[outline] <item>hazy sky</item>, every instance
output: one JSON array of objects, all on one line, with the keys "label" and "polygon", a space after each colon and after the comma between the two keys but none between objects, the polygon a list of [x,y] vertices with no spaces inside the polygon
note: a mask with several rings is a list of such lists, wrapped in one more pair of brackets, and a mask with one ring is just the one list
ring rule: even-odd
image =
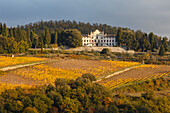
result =
[{"label": "hazy sky", "polygon": [[137,30],[138,29],[148,33],[153,32],[158,35],[170,37],[170,0],[0,0],[0,22],[5,23],[9,26],[25,25],[26,24],[36,22],[42,20],[40,19],[47,20],[74,20],[83,22],[98,23],[108,24],[114,26],[126,27]]}]

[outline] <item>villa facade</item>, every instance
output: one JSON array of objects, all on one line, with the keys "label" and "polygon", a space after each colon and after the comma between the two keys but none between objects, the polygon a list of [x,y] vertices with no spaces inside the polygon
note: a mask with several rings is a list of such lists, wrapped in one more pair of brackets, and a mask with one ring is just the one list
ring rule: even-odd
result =
[{"label": "villa facade", "polygon": [[82,45],[85,46],[103,46],[112,47],[117,45],[116,38],[116,36],[111,34],[103,34],[105,33],[98,30],[94,30],[96,31],[90,33],[90,34],[87,35],[83,35],[82,40]]}]

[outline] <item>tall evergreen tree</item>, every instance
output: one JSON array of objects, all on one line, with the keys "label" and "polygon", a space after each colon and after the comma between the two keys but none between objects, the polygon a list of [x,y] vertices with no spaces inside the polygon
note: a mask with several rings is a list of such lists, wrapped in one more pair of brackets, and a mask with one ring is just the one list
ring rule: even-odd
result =
[{"label": "tall evergreen tree", "polygon": [[17,42],[17,43],[21,41],[22,39],[23,41],[22,32],[22,31],[20,27],[18,25],[17,30],[17,36],[15,38]]},{"label": "tall evergreen tree", "polygon": [[33,39],[35,38],[35,34],[31,29],[30,35],[30,39],[33,44]]},{"label": "tall evergreen tree", "polygon": [[162,45],[164,46],[165,51],[168,51],[168,48],[167,37],[163,37]]},{"label": "tall evergreen tree", "polygon": [[13,37],[13,28],[11,27],[9,31],[10,31],[9,36],[9,37]]},{"label": "tall evergreen tree", "polygon": [[123,41],[122,39],[123,33],[123,31],[121,27],[119,27],[118,30],[117,34],[116,39],[118,43],[118,46],[120,46]]},{"label": "tall evergreen tree", "polygon": [[160,56],[164,56],[165,52],[165,49],[163,45],[161,45],[159,53]]},{"label": "tall evergreen tree", "polygon": [[48,28],[46,28],[45,31],[45,42],[44,43],[48,45],[50,45],[51,41],[51,39]]},{"label": "tall evergreen tree", "polygon": [[151,32],[149,35],[149,39],[150,45],[152,52],[154,49],[154,34]]},{"label": "tall evergreen tree", "polygon": [[32,43],[30,37],[31,37],[30,30],[29,26],[27,26],[26,30],[27,28],[27,41],[29,45],[30,48],[32,45]]},{"label": "tall evergreen tree", "polygon": [[150,45],[148,39],[147,38],[147,34],[145,34],[147,33],[143,34],[143,36],[140,42],[140,45],[142,49],[142,51],[146,51],[150,49]]},{"label": "tall evergreen tree", "polygon": [[18,45],[14,38],[15,37],[10,37],[12,38],[8,38],[8,53],[18,53],[19,51]]},{"label": "tall evergreen tree", "polygon": [[7,27],[5,23],[4,24],[2,30],[2,34],[3,36],[8,37],[9,36],[9,32]]},{"label": "tall evergreen tree", "polygon": [[13,35],[16,41],[17,35],[17,30],[14,26],[13,31]]},{"label": "tall evergreen tree", "polygon": [[0,23],[0,36],[2,33],[2,23]]},{"label": "tall evergreen tree", "polygon": [[154,48],[158,49],[158,38],[159,37],[155,36],[154,43]]},{"label": "tall evergreen tree", "polygon": [[135,36],[132,42],[132,50],[133,48],[136,52],[139,48],[139,43],[136,39]]},{"label": "tall evergreen tree", "polygon": [[54,37],[54,44],[57,44],[58,38],[58,32],[56,30]]},{"label": "tall evergreen tree", "polygon": [[8,53],[7,48],[8,50],[8,42],[7,37],[1,36],[0,37],[0,53]]}]

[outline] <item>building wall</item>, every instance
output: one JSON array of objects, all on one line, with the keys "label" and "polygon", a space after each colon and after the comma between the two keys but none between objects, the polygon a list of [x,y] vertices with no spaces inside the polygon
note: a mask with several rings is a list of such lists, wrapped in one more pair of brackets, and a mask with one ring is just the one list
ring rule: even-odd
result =
[{"label": "building wall", "polygon": [[91,34],[87,36],[82,37],[82,45],[85,46],[110,46],[111,47],[117,45],[116,38],[115,36],[109,36],[106,34],[103,33],[105,32],[101,32],[98,30],[94,31],[96,32],[91,32]]}]

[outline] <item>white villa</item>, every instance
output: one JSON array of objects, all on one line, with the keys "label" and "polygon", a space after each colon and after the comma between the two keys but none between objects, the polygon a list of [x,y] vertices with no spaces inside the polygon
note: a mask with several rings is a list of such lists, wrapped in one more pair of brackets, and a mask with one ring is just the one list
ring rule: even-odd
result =
[{"label": "white villa", "polygon": [[105,33],[98,30],[94,30],[96,31],[89,33],[91,34],[85,35],[83,35],[82,40],[82,45],[85,46],[105,46],[112,47],[116,45],[117,45],[116,38],[116,36],[111,34],[112,35],[108,34],[103,34]]}]

